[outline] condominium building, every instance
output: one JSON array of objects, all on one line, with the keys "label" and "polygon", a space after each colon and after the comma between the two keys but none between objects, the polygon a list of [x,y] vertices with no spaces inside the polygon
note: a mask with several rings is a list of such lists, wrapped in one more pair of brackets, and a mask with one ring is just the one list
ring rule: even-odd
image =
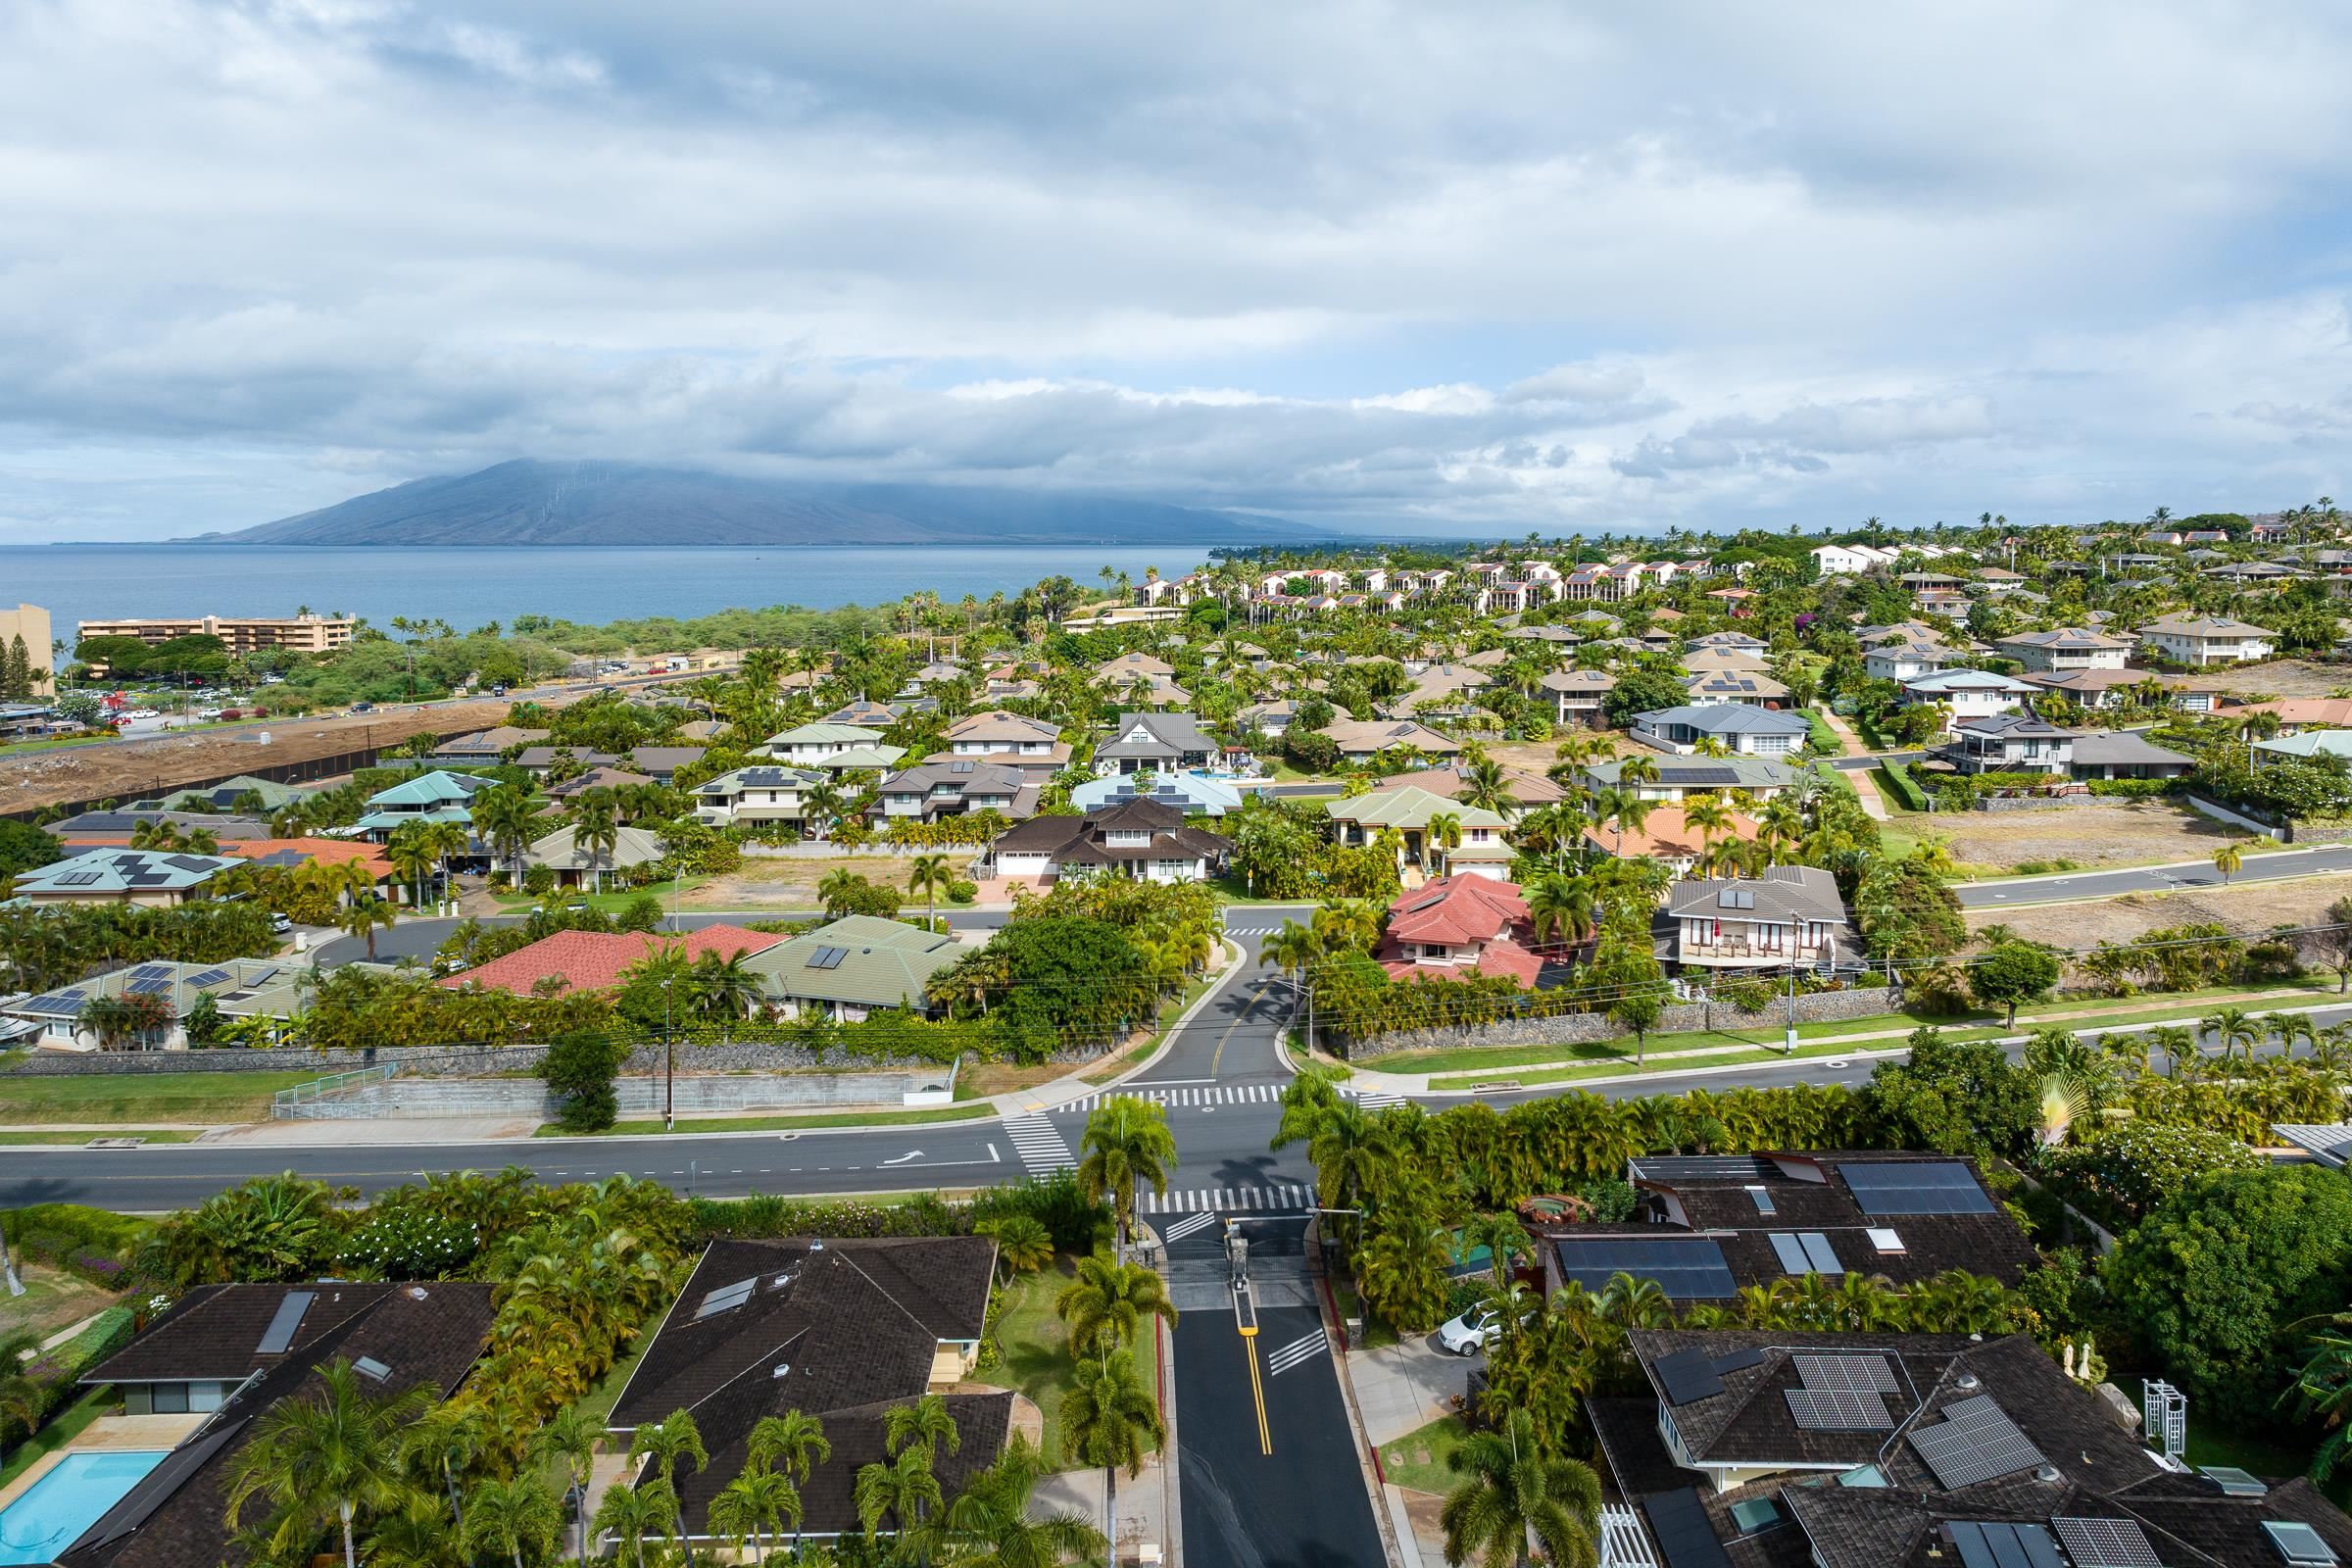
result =
[{"label": "condominium building", "polygon": [[51,616],[43,607],[21,603],[12,608],[0,607],[0,661],[5,661],[18,638],[24,641],[32,680],[32,697],[48,697],[54,691]]},{"label": "condominium building", "polygon": [[218,636],[232,656],[275,648],[309,654],[329,652],[348,646],[354,639],[356,619],[306,614],[289,617],[204,616],[196,617],[154,617],[83,620],[78,623],[78,637],[82,640],[103,637],[132,637],[154,645],[193,635]]}]

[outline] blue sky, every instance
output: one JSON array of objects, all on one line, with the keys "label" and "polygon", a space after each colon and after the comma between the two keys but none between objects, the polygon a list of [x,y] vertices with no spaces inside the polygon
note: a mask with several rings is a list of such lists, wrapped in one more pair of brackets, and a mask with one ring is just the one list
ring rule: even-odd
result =
[{"label": "blue sky", "polygon": [[2352,345],[2345,186],[2352,178],[2352,13],[2317,4],[1827,5],[1688,8],[1348,4],[748,6],[690,0],[434,6],[384,0],[15,0],[0,19],[0,542],[160,537],[261,521],[409,478],[521,457],[628,459],[836,479],[930,480],[1114,492],[1418,533],[1932,521],[1992,511],[2034,521],[2287,505],[2351,490]]}]

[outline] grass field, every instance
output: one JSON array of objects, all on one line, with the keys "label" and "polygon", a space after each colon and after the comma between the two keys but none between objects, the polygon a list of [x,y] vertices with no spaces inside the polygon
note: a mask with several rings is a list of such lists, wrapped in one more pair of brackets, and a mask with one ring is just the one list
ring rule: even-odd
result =
[{"label": "grass field", "polygon": [[120,1410],[122,1401],[111,1387],[93,1390],[68,1406],[31,1438],[11,1449],[5,1463],[0,1465],[0,1487],[14,1480],[44,1455],[64,1447],[86,1429],[99,1415]]},{"label": "grass field", "polygon": [[[683,908],[691,907],[693,897],[710,879],[701,877],[690,877],[677,881],[665,881],[628,890],[598,893],[563,890],[550,894],[544,902],[560,909],[570,904],[583,902],[601,913],[618,914],[639,898],[650,896],[658,900],[666,912],[674,893]],[[521,892],[493,895],[500,905],[509,910],[527,910],[544,901]]]},{"label": "grass field", "polygon": [[0,1294],[0,1335],[30,1331],[45,1336],[73,1325],[114,1303],[115,1295],[64,1271],[29,1261],[21,1264],[20,1275],[26,1294],[13,1298]]},{"label": "grass field", "polygon": [[267,1119],[273,1093],[319,1077],[316,1072],[233,1072],[0,1079],[0,1123],[76,1122],[133,1127],[158,1121],[235,1123]]},{"label": "grass field", "polygon": [[[1053,1308],[1054,1299],[1073,1275],[1072,1261],[1064,1256],[1049,1268],[1017,1277],[1005,1289],[1004,1307],[999,1318],[997,1338],[1004,1353],[1000,1366],[975,1372],[975,1381],[1018,1392],[1038,1405],[1044,1416],[1043,1451],[1048,1464],[1055,1468],[1067,1468],[1060,1454],[1060,1399],[1075,1386],[1066,1331]],[[1139,1371],[1148,1374],[1149,1362],[1139,1357]]]},{"label": "grass field", "polygon": [[1401,1488],[1443,1495],[1461,1480],[1446,1467],[1446,1455],[1460,1447],[1469,1434],[1459,1416],[1445,1416],[1382,1446],[1380,1452],[1383,1470],[1389,1482]]},{"label": "grass field", "polygon": [[[847,1127],[914,1125],[978,1119],[995,1114],[993,1105],[971,1104],[909,1109],[784,1114],[765,1116],[678,1119],[675,1133],[751,1132]],[[667,1130],[661,1119],[619,1121],[606,1132],[588,1136],[660,1136]],[[541,1127],[534,1136],[543,1138],[570,1136],[552,1125]]]}]

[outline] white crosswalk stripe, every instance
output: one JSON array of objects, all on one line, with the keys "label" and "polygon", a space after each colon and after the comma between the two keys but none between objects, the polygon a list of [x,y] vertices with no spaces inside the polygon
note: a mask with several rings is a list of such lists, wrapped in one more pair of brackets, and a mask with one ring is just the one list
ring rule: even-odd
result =
[{"label": "white crosswalk stripe", "polygon": [[1268,1354],[1266,1366],[1268,1375],[1277,1376],[1310,1360],[1327,1349],[1328,1342],[1324,1330],[1319,1329]]},{"label": "white crosswalk stripe", "polygon": [[1378,1110],[1407,1103],[1406,1096],[1390,1093],[1370,1093],[1354,1090],[1345,1090],[1344,1095],[1354,1100],[1366,1110]]},{"label": "white crosswalk stripe", "polygon": [[1162,1235],[1163,1241],[1172,1242],[1214,1224],[1219,1217],[1213,1210],[1189,1215],[1164,1228]]},{"label": "white crosswalk stripe", "polygon": [[1175,1213],[1189,1214],[1236,1210],[1303,1211],[1313,1205],[1313,1190],[1305,1184],[1288,1182],[1230,1188],[1180,1190],[1161,1196],[1148,1191],[1140,1196],[1137,1208],[1147,1214]]},{"label": "white crosswalk stripe", "polygon": [[1042,1173],[1075,1167],[1077,1161],[1064,1138],[1044,1115],[1033,1115],[1005,1120],[1004,1126],[1024,1165],[1031,1173]]},{"label": "white crosswalk stripe", "polygon": [[1056,1113],[1090,1112],[1107,1101],[1120,1098],[1133,1098],[1176,1108],[1196,1108],[1225,1104],[1279,1103],[1284,1085],[1272,1083],[1254,1084],[1154,1088],[1140,1086],[1089,1096],[1055,1106]]}]

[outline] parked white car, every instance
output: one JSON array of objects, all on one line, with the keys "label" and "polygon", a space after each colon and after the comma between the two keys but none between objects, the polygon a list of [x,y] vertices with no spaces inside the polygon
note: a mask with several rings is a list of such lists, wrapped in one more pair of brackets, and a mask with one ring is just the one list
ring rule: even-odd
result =
[{"label": "parked white car", "polygon": [[1475,1306],[1444,1324],[1438,1332],[1441,1345],[1449,1352],[1466,1356],[1487,1348],[1500,1333],[1500,1316],[1490,1305]]}]

